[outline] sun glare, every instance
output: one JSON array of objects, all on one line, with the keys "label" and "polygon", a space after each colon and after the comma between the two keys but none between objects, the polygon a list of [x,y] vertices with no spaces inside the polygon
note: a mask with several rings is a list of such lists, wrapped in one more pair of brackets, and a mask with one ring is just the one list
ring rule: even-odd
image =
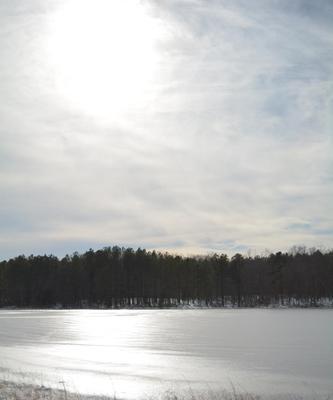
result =
[{"label": "sun glare", "polygon": [[157,25],[152,18],[148,16],[144,5],[135,0],[71,0],[63,3],[54,15],[51,24],[50,34],[47,40],[48,58],[54,73],[56,88],[72,106],[82,109],[87,113],[108,115],[112,116],[129,108],[144,103],[147,98],[157,64],[157,53],[155,44],[158,31]]}]

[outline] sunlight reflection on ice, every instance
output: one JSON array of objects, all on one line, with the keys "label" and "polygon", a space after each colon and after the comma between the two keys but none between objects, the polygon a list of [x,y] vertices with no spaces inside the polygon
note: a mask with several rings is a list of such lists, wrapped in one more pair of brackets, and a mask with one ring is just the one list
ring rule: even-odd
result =
[{"label": "sunlight reflection on ice", "polygon": [[[240,389],[258,393],[291,393],[300,394],[313,391],[326,393],[333,390],[329,374],[333,367],[333,349],[328,345],[333,333],[330,312],[311,311],[237,310],[145,310],[138,311],[126,310],[60,311],[9,312],[0,310],[0,346],[1,366],[7,368],[9,375],[16,374],[18,379],[22,378],[21,372],[26,375],[26,380],[53,386],[62,386],[58,383],[64,380],[69,390],[75,390],[84,393],[116,394],[120,397],[131,398],[156,395],[170,389],[179,390],[217,390],[221,388],[231,389],[231,382]],[[312,342],[320,333],[321,341],[314,346]]]}]

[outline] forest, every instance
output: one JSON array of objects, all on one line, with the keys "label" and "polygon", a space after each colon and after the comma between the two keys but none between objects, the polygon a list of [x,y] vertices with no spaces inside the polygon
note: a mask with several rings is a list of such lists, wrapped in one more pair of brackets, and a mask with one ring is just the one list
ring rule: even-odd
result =
[{"label": "forest", "polygon": [[218,307],[230,306],[239,307],[251,307],[275,305],[290,306],[320,306],[324,301],[333,305],[333,251],[307,250],[303,248],[295,248],[290,252],[255,256],[236,254],[230,258],[224,254],[215,254],[204,256],[183,256],[160,252],[114,246],[95,251],[91,249],[83,254],[75,253],[60,259],[53,255],[21,256],[0,262],[0,307],[23,307],[42,308],[46,307],[83,308],[97,307],[104,308],[147,307],[205,306]]}]

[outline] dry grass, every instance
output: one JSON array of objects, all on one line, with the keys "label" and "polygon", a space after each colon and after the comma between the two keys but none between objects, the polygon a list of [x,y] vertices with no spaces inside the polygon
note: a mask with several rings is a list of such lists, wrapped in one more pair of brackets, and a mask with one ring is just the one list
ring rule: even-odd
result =
[{"label": "dry grass", "polygon": [[[64,384],[62,389],[54,389],[48,388],[42,385],[32,385],[21,383],[15,383],[2,380],[4,381],[0,381],[0,400],[119,400],[116,396],[108,397],[100,396],[82,395],[75,393],[68,392]],[[190,389],[187,391],[182,393],[173,391],[167,391],[159,397],[147,397],[147,400],[266,400],[261,397],[250,393],[238,391],[233,387],[231,391],[222,390],[218,392],[208,390],[203,393],[194,392]],[[275,395],[270,398],[271,400],[305,400],[300,396],[281,396]],[[325,397],[313,395],[312,400],[332,400],[333,397],[329,395]]]},{"label": "dry grass", "polygon": [[[64,384],[63,390],[57,389],[51,389],[44,386],[32,385],[21,383],[15,383],[7,381],[0,381],[0,400],[118,400],[115,396],[111,397],[91,396],[84,395],[68,392]],[[188,391],[181,393],[173,391],[168,391],[157,398],[149,398],[146,400],[260,400],[259,397],[246,393],[240,393],[235,390],[229,392],[225,391],[215,392],[207,392],[199,394],[189,390]]]},{"label": "dry grass", "polygon": [[65,385],[62,390],[48,388],[44,386],[31,385],[20,383],[15,383],[6,381],[2,381],[0,384],[0,400],[116,400],[112,398],[92,396],[85,396],[74,393],[67,392]]}]

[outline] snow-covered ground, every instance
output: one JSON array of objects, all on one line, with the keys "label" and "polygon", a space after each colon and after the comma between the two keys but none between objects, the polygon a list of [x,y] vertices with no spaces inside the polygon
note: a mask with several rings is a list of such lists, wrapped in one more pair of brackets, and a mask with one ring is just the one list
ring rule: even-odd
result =
[{"label": "snow-covered ground", "polygon": [[112,399],[107,397],[85,396],[68,392],[65,387],[63,390],[52,389],[42,386],[37,386],[21,383],[16,383],[5,381],[0,381],[0,400],[107,400]]}]

